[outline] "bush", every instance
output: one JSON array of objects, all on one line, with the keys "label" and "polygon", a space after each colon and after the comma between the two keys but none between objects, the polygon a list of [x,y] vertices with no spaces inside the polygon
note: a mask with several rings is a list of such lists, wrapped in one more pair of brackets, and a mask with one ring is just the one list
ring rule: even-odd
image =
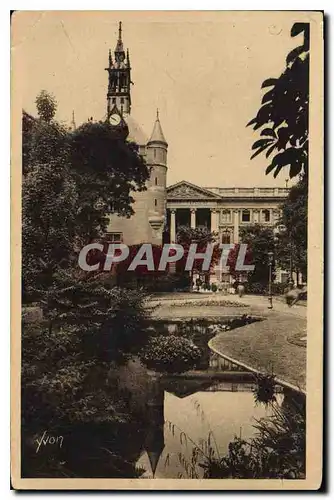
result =
[{"label": "bush", "polygon": [[140,354],[141,360],[148,368],[161,372],[170,373],[182,373],[196,367],[201,358],[201,350],[191,341],[186,338],[170,335],[168,336],[162,336],[152,337],[149,341],[147,345]]},{"label": "bush", "polygon": [[214,282],[211,286],[212,293],[213,292],[217,292],[217,286]]},{"label": "bush", "polygon": [[191,283],[190,276],[185,274],[173,273],[164,275],[156,276],[148,274],[141,277],[140,284],[147,292],[156,292],[161,293],[172,292],[176,291],[183,290],[189,291]]},{"label": "bush", "polygon": [[253,282],[255,283],[246,283],[246,293],[251,294],[262,295],[266,295],[268,291],[268,287],[266,284],[257,282]]},{"label": "bush", "polygon": [[[267,283],[256,282],[252,283],[252,282],[246,284],[246,292],[250,294],[268,295],[268,288],[269,287]],[[273,295],[283,295],[288,289],[288,284],[286,283],[272,283],[272,288],[271,286],[272,294]]]},{"label": "bush", "polygon": [[273,283],[272,286],[272,294],[275,295],[282,295],[288,291],[289,287],[287,283]]}]

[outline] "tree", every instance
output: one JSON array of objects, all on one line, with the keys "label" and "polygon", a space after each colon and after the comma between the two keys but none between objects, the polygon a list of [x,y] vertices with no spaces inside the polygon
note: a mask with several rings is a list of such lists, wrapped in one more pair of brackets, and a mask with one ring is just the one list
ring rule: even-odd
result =
[{"label": "tree", "polygon": [[36,119],[23,112],[23,215],[23,287],[24,297],[36,298],[33,289],[45,290],[49,287],[58,268],[64,268],[77,263],[77,253],[83,245],[89,243],[95,238],[103,236],[107,228],[108,214],[112,213],[128,217],[133,213],[131,192],[145,189],[145,183],[149,176],[149,172],[144,160],[140,157],[137,145],[126,141],[126,133],[119,134],[107,123],[87,123],[72,133],[53,119],[56,104],[55,100],[44,91],[36,99],[38,109],[40,116]]},{"label": "tree", "polygon": [[44,90],[43,89],[37,97],[35,101],[38,113],[38,114],[45,122],[49,123],[54,118],[57,108],[57,104],[56,100],[53,95]]},{"label": "tree", "polygon": [[284,269],[289,269],[291,274],[293,271],[302,273],[305,280],[307,275],[307,233],[308,187],[305,177],[291,188],[288,196],[282,207],[282,215],[278,224],[283,229],[277,234],[276,249],[276,255],[279,266]]},{"label": "tree", "polygon": [[88,243],[94,238],[102,236],[106,231],[108,220],[108,214],[113,213],[123,217],[130,217],[134,212],[132,205],[134,201],[132,193],[146,189],[145,184],[149,177],[149,171],[144,160],[139,153],[139,147],[135,143],[126,141],[126,137],[118,132],[108,123],[98,122],[100,123],[87,122],[69,134],[71,173],[77,185],[78,195],[77,231],[84,243]]},{"label": "tree", "polygon": [[179,227],[177,233],[177,240],[178,244],[182,245],[184,250],[184,255],[177,267],[183,271],[184,271],[190,247],[191,244],[197,244],[197,253],[204,253],[206,250],[209,244],[213,245],[213,251],[209,270],[203,273],[202,269],[203,263],[203,259],[195,259],[193,267],[190,273],[192,278],[194,272],[199,272],[197,273],[208,275],[213,268],[219,261],[221,253],[218,243],[214,243],[217,241],[218,233],[212,232],[205,226],[200,226],[193,228],[184,225]]},{"label": "tree", "polygon": [[263,82],[262,87],[267,90],[262,99],[262,105],[256,116],[247,125],[252,125],[254,130],[261,130],[260,134],[261,138],[254,143],[252,147],[255,151],[250,158],[254,158],[261,153],[265,153],[267,158],[271,157],[271,161],[266,170],[266,174],[273,172],[275,178],[284,167],[289,167],[289,173],[290,179],[300,174],[307,176],[308,170],[308,134],[309,82],[309,23],[295,23],[291,30],[291,36],[294,37],[300,34],[304,35],[303,43],[288,54],[286,61],[287,67],[279,78],[269,78]]},{"label": "tree", "polygon": [[[274,252],[275,246],[274,234],[272,228],[268,228],[258,224],[254,224],[240,229],[240,238],[243,243],[248,245],[248,249],[249,255],[248,260],[251,260],[251,264],[255,265],[254,271],[250,272],[248,278],[249,283],[256,283],[267,284],[269,277],[269,270],[268,252]],[[274,271],[274,265],[273,267],[273,273]]]},{"label": "tree", "polygon": [[[44,93],[37,100],[39,119],[23,113],[23,199],[22,212],[23,240],[23,285],[24,301],[36,300],[44,313],[43,321],[34,327],[23,323],[22,343],[22,474],[33,475],[90,477],[123,474],[136,475],[134,463],[125,460],[126,446],[114,450],[121,430],[117,424],[131,420],[126,407],[126,400],[121,398],[116,385],[107,382],[112,363],[140,350],[147,339],[146,318],[149,313],[143,293],[111,287],[100,273],[84,273],[79,269],[77,258],[81,245],[95,236],[102,236],[106,228],[107,215],[113,209],[114,213],[127,216],[133,214],[131,191],[144,189],[149,173],[145,163],[139,155],[137,145],[127,142],[125,134],[116,134],[108,124],[85,124],[77,131],[71,132],[54,121],[55,102]],[[59,430],[68,441],[66,446],[50,459],[36,454],[35,437],[43,429]],[[128,428],[122,429],[125,436],[129,435]],[[124,197],[119,193],[124,188]]]},{"label": "tree", "polygon": [[[77,195],[77,188],[71,174],[69,166],[69,152],[66,129],[55,122],[46,122],[42,116],[36,119],[23,112],[23,168],[22,191],[22,256],[23,298],[33,300],[37,298],[34,289],[47,289],[53,281],[53,275],[58,267],[69,267],[73,254],[73,245],[76,229]],[[44,94],[43,101],[46,107],[47,99]]]}]

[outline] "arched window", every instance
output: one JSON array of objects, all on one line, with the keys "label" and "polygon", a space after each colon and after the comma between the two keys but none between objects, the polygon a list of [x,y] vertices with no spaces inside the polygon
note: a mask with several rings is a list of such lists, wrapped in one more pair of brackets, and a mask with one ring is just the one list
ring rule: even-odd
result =
[{"label": "arched window", "polygon": [[156,158],[156,149],[154,148],[153,152],[154,150],[154,158]]},{"label": "arched window", "polygon": [[155,184],[157,187],[158,183],[158,179],[159,178],[155,177]]},{"label": "arched window", "polygon": [[157,207],[157,199],[154,200],[155,207]]}]

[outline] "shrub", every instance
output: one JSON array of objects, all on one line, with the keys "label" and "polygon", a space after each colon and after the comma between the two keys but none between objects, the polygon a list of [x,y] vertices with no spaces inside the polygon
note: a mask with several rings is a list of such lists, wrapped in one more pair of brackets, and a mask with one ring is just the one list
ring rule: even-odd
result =
[{"label": "shrub", "polygon": [[214,282],[211,286],[212,293],[213,292],[217,292],[217,286]]},{"label": "shrub", "polygon": [[[252,283],[252,282],[246,284],[246,292],[250,294],[268,295],[268,284],[257,282]],[[288,288],[288,284],[286,283],[272,283],[271,289],[273,295],[282,295],[286,292]]]},{"label": "shrub", "polygon": [[266,295],[268,291],[268,287],[266,284],[257,282],[253,282],[255,283],[247,283],[246,286],[246,293],[253,294],[262,295]]},{"label": "shrub", "polygon": [[149,368],[160,372],[175,373],[182,373],[196,367],[201,358],[201,350],[191,341],[186,338],[171,335],[169,336],[162,336],[152,337],[149,341],[147,345],[142,351],[140,356],[143,363]]},{"label": "shrub", "polygon": [[172,292],[176,291],[183,290],[189,291],[191,282],[189,275],[177,273],[173,274],[167,274],[158,276],[147,274],[142,277],[140,283],[143,288],[148,292],[156,292],[161,293]]},{"label": "shrub", "polygon": [[282,295],[288,291],[289,287],[287,283],[273,283],[272,286],[272,294],[275,295]]}]

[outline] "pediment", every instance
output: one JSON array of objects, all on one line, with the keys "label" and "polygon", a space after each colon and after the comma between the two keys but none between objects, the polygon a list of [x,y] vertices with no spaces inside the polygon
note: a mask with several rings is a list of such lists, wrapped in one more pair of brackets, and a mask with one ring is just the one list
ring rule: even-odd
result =
[{"label": "pediment", "polygon": [[205,189],[198,186],[192,184],[186,181],[182,181],[178,183],[168,187],[167,190],[167,200],[183,200],[185,199],[190,200],[194,200],[198,199],[213,200],[221,199],[221,197]]}]

